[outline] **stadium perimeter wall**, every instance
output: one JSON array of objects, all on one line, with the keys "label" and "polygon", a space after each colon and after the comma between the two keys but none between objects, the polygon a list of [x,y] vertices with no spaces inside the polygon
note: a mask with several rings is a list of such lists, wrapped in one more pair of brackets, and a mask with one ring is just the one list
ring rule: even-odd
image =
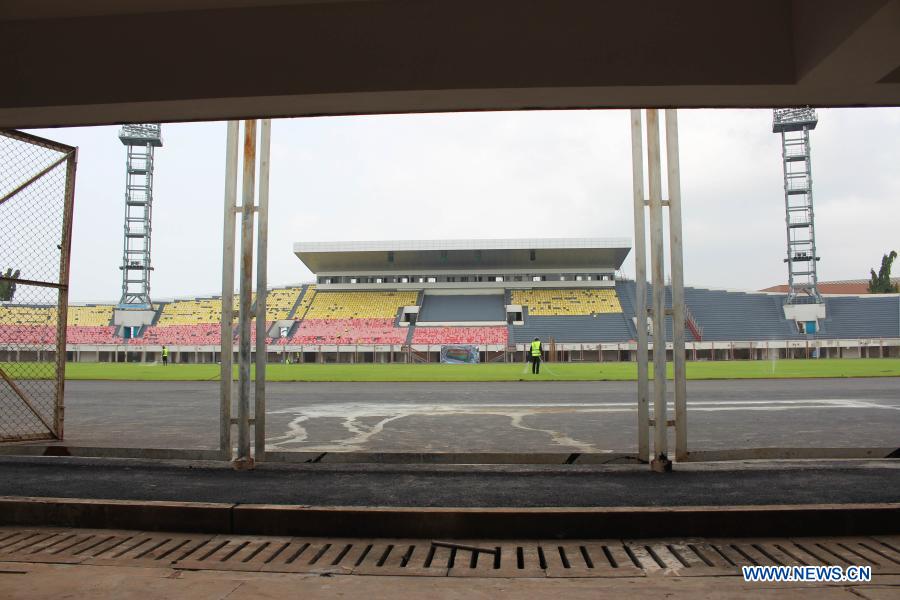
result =
[{"label": "stadium perimeter wall", "polygon": [[[686,347],[688,360],[697,361],[720,360],[766,360],[800,358],[900,358],[900,339],[818,340],[731,341],[687,342]],[[361,345],[272,345],[268,347],[267,360],[272,363],[394,363],[439,362],[440,345]],[[636,360],[636,343],[576,344],[556,344],[547,350],[545,360],[552,362],[630,362]],[[159,361],[161,347],[72,345],[67,350],[67,360],[71,362],[130,362],[147,363]],[[170,346],[170,361],[174,363],[217,363],[221,356],[218,346]],[[524,362],[526,358],[526,344],[508,345],[480,345],[481,362]],[[17,357],[0,350],[0,360],[38,360],[38,354],[43,353],[44,361],[52,349],[23,351]]]}]

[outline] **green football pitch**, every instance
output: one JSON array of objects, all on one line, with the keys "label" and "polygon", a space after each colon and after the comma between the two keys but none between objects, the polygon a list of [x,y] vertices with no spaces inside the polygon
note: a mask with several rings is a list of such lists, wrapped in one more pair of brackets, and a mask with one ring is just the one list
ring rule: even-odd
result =
[{"label": "green football pitch", "polygon": [[[266,378],[270,381],[389,381],[429,382],[434,381],[576,381],[636,380],[636,365],[632,363],[543,363],[540,375],[532,375],[530,365],[523,363],[494,363],[474,365],[414,364],[268,364]],[[797,360],[693,362],[687,364],[688,379],[825,378],[900,376],[900,359],[830,359]],[[109,380],[188,381],[218,380],[220,367],[215,364],[172,364],[168,366],[152,363],[68,363],[65,376],[70,380]],[[50,375],[49,366],[30,363],[5,363],[4,367],[11,376],[23,379]]]}]

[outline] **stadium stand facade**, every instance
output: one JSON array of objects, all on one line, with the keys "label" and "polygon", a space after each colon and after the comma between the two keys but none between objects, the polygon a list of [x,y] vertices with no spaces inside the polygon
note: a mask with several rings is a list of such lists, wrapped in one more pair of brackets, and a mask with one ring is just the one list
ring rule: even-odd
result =
[{"label": "stadium stand facade", "polygon": [[420,325],[424,323],[439,323],[494,322],[505,323],[506,317],[503,293],[499,292],[494,294],[462,295],[425,294],[417,321]]},{"label": "stadium stand facade", "polygon": [[[580,239],[576,240],[507,240],[322,244],[296,244],[295,252],[316,274],[316,283],[272,289],[267,294],[266,327],[269,359],[329,362],[438,360],[441,345],[470,344],[479,346],[485,360],[522,360],[529,342],[537,336],[544,341],[551,360],[633,360],[639,319],[635,312],[635,283],[615,276],[629,250],[627,240]],[[687,287],[684,294],[690,316],[686,335],[689,359],[760,359],[813,356],[845,357],[900,356],[900,295],[826,295],[827,317],[816,324],[814,334],[785,318],[782,308],[784,293],[734,291]],[[215,362],[220,357],[221,299],[214,296],[161,301],[154,306],[155,318],[132,339],[123,339],[113,324],[113,304],[72,305],[68,311],[67,342],[69,359],[87,361],[157,361],[162,344],[168,346],[174,362]],[[56,306],[0,303],[0,360],[15,360],[30,353],[52,351]],[[669,318],[663,333],[667,342],[672,338],[672,324]]]}]

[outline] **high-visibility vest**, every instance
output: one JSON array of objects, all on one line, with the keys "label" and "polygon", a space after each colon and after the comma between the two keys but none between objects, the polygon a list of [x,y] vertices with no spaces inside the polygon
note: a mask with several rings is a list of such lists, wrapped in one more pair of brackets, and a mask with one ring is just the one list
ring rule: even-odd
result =
[{"label": "high-visibility vest", "polygon": [[163,348],[162,352],[162,356],[164,357],[168,357],[169,353],[168,349],[167,348]]},{"label": "high-visibility vest", "polygon": [[537,357],[541,355],[541,341],[532,341],[531,346],[531,355]]}]

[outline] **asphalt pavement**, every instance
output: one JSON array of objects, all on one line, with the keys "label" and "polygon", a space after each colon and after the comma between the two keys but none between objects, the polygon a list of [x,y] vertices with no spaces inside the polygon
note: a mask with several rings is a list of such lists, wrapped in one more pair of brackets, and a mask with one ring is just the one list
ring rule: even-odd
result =
[{"label": "asphalt pavement", "polygon": [[[274,450],[385,452],[634,452],[636,448],[635,382],[518,382],[444,383],[270,383],[267,388],[267,445]],[[688,423],[690,450],[772,447],[900,447],[900,378],[869,378],[861,379],[828,379],[688,381]],[[218,382],[127,382],[71,381],[66,383],[66,445],[166,448],[216,448],[218,441],[219,393]]]}]

